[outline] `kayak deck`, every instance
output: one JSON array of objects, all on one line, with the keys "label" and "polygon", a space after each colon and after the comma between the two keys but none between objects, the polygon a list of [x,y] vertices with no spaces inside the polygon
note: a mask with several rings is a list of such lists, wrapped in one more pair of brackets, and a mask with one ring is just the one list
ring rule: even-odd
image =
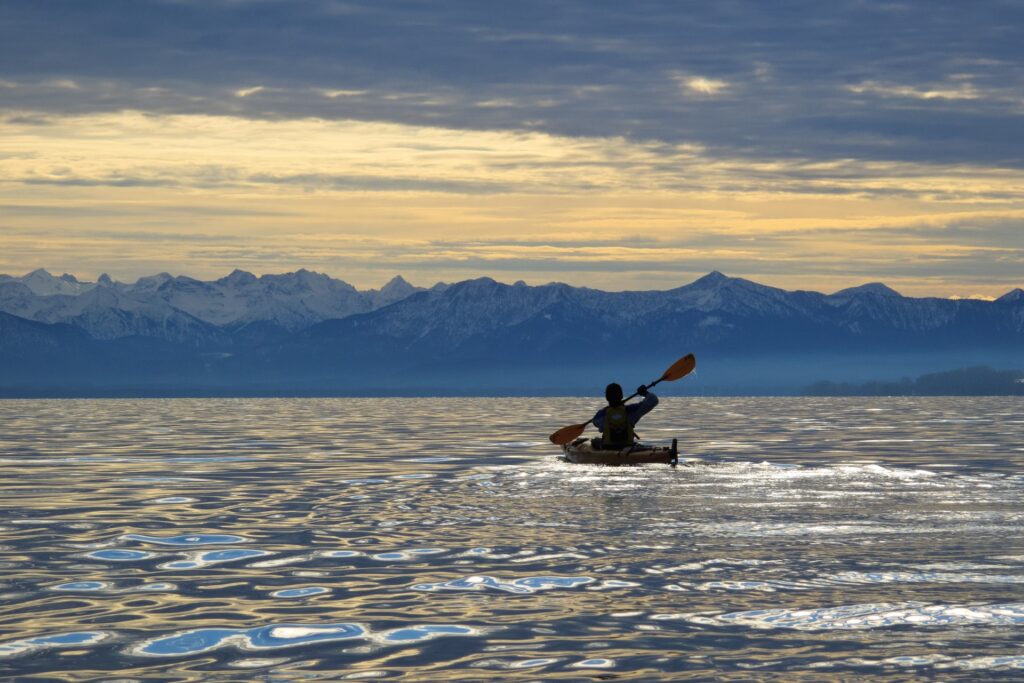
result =
[{"label": "kayak deck", "polygon": [[624,465],[649,464],[656,463],[675,465],[678,461],[677,443],[674,438],[671,447],[649,445],[637,443],[630,447],[619,450],[615,450],[594,448],[591,438],[580,438],[563,446],[564,458],[570,462],[579,464]]}]

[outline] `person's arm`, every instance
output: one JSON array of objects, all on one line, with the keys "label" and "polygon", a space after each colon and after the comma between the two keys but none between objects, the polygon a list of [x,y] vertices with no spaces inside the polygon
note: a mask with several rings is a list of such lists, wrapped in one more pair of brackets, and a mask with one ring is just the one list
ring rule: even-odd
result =
[{"label": "person's arm", "polygon": [[605,413],[606,409],[602,408],[597,412],[592,420],[592,424],[600,431],[603,431]]},{"label": "person's arm", "polygon": [[645,415],[659,403],[659,399],[653,392],[647,391],[644,395],[643,400],[639,403],[629,405],[627,409],[629,417],[633,425],[634,425]]}]

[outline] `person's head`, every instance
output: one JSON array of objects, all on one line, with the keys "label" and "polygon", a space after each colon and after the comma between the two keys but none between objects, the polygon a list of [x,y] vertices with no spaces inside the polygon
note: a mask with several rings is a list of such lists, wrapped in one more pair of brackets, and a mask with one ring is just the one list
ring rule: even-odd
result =
[{"label": "person's head", "polygon": [[623,396],[623,392],[621,386],[616,383],[610,383],[605,390],[605,396],[610,406],[611,405],[616,405],[622,402]]}]

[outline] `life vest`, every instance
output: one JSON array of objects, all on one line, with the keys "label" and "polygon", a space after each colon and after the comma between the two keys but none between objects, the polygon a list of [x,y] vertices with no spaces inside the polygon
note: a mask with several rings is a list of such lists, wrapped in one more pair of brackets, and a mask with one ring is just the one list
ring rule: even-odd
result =
[{"label": "life vest", "polygon": [[635,440],[635,434],[625,405],[620,404],[606,408],[603,427],[602,446],[607,449],[625,448],[631,446]]}]

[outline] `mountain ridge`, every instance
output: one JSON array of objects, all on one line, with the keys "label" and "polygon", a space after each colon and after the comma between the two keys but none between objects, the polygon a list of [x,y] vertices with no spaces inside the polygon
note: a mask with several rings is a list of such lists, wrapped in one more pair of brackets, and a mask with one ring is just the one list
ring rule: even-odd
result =
[{"label": "mountain ridge", "polygon": [[[1024,291],[1015,288],[995,301],[906,297],[878,282],[828,293],[775,288],[716,272],[669,290],[609,292],[559,283],[541,285],[507,284],[485,277],[426,288],[414,287],[398,275],[378,290],[359,290],[344,281],[310,271],[258,276],[238,269],[219,279],[207,281],[161,273],[126,284],[105,278],[91,286],[70,276],[48,277],[79,288],[75,295],[49,284],[38,270],[29,274],[41,296],[19,278],[0,277],[0,312],[40,325],[65,325],[86,332],[85,338],[46,328],[27,327],[9,319],[0,330],[0,355],[10,361],[0,386],[16,374],[23,382],[61,384],[68,377],[89,378],[93,383],[160,382],[210,388],[265,386],[267,391],[346,392],[368,387],[375,390],[456,392],[501,390],[530,393],[590,385],[575,377],[592,377],[619,368],[646,376],[649,366],[694,350],[712,381],[750,390],[790,389],[823,379],[860,381],[867,370],[896,373],[911,367],[922,373],[970,364],[1024,363]],[[3,330],[14,329],[51,341],[17,345]],[[72,373],[67,362],[53,363],[54,355],[79,360]],[[136,371],[119,370],[119,358]]]}]

